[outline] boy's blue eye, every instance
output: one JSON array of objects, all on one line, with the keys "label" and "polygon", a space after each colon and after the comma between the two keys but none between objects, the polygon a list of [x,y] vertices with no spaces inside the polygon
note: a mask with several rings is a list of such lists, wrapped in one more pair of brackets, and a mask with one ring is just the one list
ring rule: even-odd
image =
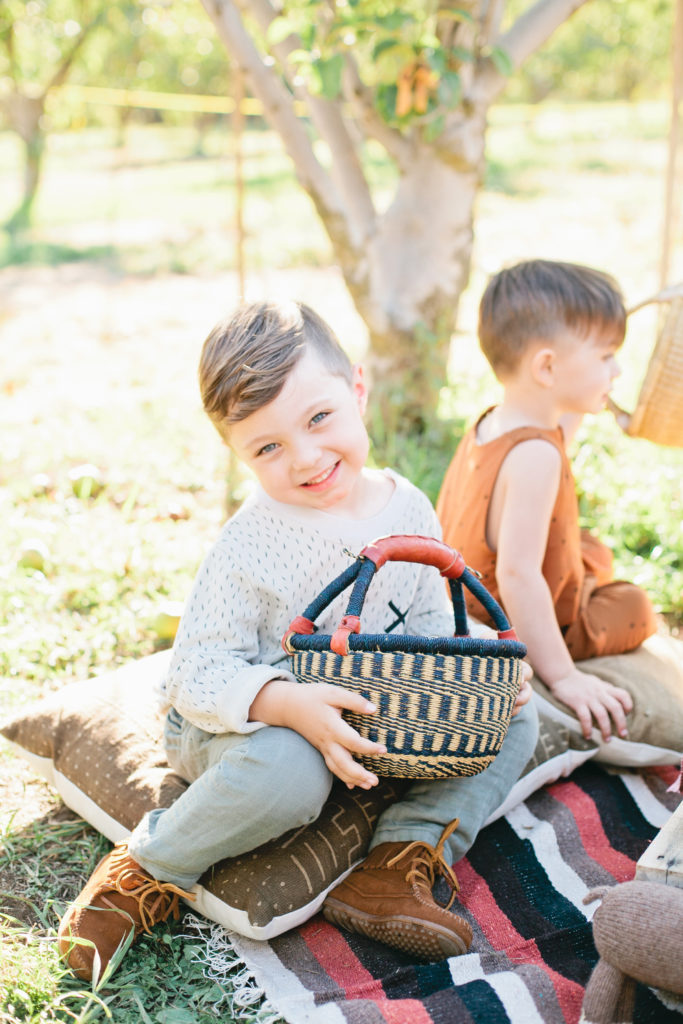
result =
[{"label": "boy's blue eye", "polygon": [[322,421],[329,413],[325,410],[314,415],[311,419],[311,424],[316,424]]},{"label": "boy's blue eye", "polygon": [[256,457],[259,457],[260,455],[267,454],[273,451],[277,448],[277,443],[270,443],[265,445],[256,452]]}]

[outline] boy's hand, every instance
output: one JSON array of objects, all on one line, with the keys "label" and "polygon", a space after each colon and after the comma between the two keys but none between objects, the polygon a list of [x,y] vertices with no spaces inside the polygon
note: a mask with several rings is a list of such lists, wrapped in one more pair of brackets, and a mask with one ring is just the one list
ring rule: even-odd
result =
[{"label": "boy's hand", "polygon": [[610,739],[612,722],[619,737],[628,738],[626,714],[632,710],[633,702],[627,691],[604,681],[594,675],[585,673],[575,667],[569,674],[553,682],[551,688],[552,694],[571,708],[578,718],[584,737],[590,739],[594,720],[606,742]]},{"label": "boy's hand", "polygon": [[530,681],[533,674],[531,667],[527,662],[522,662],[522,677],[519,690],[512,710],[511,717],[514,717],[530,699],[533,692]]},{"label": "boy's hand", "polygon": [[290,728],[298,732],[322,754],[328,768],[350,788],[357,786],[368,790],[378,784],[378,777],[353,759],[353,754],[379,754],[387,752],[383,745],[362,738],[357,731],[342,718],[342,709],[362,714],[373,714],[377,709],[362,696],[331,684],[303,684],[282,680],[273,680],[262,688],[252,704],[250,719]]}]

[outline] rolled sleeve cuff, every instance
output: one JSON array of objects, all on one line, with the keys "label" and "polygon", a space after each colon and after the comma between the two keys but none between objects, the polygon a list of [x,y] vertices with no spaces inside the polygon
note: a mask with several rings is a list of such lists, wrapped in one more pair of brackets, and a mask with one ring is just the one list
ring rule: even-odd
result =
[{"label": "rolled sleeve cuff", "polygon": [[296,683],[295,675],[285,669],[264,665],[256,665],[242,671],[239,676],[239,686],[230,688],[218,699],[216,710],[221,724],[227,732],[246,733],[252,732],[263,727],[265,723],[248,720],[250,708],[256,696],[265,684],[275,679],[282,679]]}]

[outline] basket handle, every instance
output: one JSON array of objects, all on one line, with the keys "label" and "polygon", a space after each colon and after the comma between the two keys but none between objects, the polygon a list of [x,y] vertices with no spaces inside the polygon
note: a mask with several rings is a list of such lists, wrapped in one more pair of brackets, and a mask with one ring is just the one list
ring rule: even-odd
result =
[{"label": "basket handle", "polygon": [[467,567],[462,554],[435,538],[413,535],[394,535],[380,538],[363,548],[359,557],[370,559],[379,570],[387,561],[403,561],[430,565],[438,569],[440,573],[448,579],[459,579]]},{"label": "basket handle", "polygon": [[516,634],[500,606],[471,570],[467,568],[463,557],[459,552],[435,538],[412,535],[394,535],[377,539],[364,548],[354,563],[323,590],[301,615],[296,617],[283,637],[282,644],[287,653],[293,653],[289,641],[293,634],[311,634],[315,631],[314,620],[346,587],[354,583],[345,614],[331,639],[330,648],[338,654],[347,654],[349,650],[349,635],[361,631],[360,615],[369,586],[376,572],[388,561],[405,561],[433,566],[448,580],[453,604],[456,636],[469,636],[463,588],[463,583],[488,612],[496,627],[499,639],[517,639]]},{"label": "basket handle", "polygon": [[628,308],[627,315],[629,316],[649,304],[657,304],[674,300],[683,296],[683,282],[668,285],[656,294],[640,301]]}]

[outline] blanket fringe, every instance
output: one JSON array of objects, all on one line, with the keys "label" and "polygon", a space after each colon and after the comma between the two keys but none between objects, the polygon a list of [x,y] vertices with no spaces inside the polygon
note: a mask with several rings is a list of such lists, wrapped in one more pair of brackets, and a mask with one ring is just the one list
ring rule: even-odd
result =
[{"label": "blanket fringe", "polygon": [[228,931],[221,925],[189,913],[184,916],[183,923],[186,930],[181,937],[191,940],[200,940],[201,946],[194,949],[194,959],[202,965],[204,976],[222,989],[224,995],[213,1004],[215,1011],[225,1002],[229,1002],[231,1008],[243,1010],[250,1009],[256,1013],[255,1021],[259,1024],[277,1024],[282,1021],[282,1017],[266,997],[263,989],[258,986],[250,969],[231,944]]}]

